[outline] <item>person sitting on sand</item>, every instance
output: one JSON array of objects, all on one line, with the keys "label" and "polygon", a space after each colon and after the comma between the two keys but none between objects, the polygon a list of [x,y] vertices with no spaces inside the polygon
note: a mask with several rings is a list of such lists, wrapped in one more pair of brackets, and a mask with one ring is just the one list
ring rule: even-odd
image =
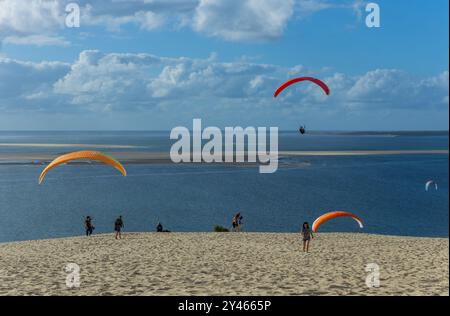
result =
[{"label": "person sitting on sand", "polygon": [[309,226],[309,223],[304,221],[301,233],[303,238],[303,252],[309,252],[309,247],[310,239],[313,238],[314,238],[312,231]]},{"label": "person sitting on sand", "polygon": [[88,236],[92,235],[94,229],[95,229],[92,223],[92,220],[90,216],[87,216],[85,220],[85,224],[86,236]]},{"label": "person sitting on sand", "polygon": [[163,227],[161,223],[158,223],[157,228],[156,226],[156,231],[159,232],[163,232]]},{"label": "person sitting on sand", "polygon": [[115,239],[121,239],[121,231],[124,226],[123,219],[122,221],[122,216],[120,216],[116,219],[115,224],[115,230],[116,234],[115,235]]}]

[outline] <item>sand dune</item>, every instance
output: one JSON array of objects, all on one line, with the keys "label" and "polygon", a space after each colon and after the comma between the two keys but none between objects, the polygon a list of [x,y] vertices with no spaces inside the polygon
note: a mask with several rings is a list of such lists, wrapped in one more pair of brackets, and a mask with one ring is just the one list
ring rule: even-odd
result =
[{"label": "sand dune", "polygon": [[[311,244],[312,248],[309,254],[302,253],[298,235],[277,233],[130,233],[124,235],[124,239],[117,241],[110,235],[18,242],[0,244],[0,295],[7,295],[449,295],[449,239],[395,237],[363,234],[318,234]],[[80,288],[67,288],[65,267],[69,262],[80,265]],[[367,273],[364,268],[371,263],[379,264],[380,271],[380,288],[369,288],[366,284]]]}]

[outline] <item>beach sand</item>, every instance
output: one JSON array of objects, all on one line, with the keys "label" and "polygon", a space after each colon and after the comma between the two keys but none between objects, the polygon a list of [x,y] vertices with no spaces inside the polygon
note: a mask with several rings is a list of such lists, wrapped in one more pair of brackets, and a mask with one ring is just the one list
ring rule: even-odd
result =
[{"label": "beach sand", "polygon": [[[279,158],[286,157],[300,157],[323,156],[363,156],[406,155],[449,155],[449,150],[360,150],[354,151],[278,151]],[[111,156],[125,164],[173,164],[169,152],[150,152],[142,151],[140,152],[126,151],[106,152]],[[0,163],[35,164],[47,164],[60,155],[67,152],[62,150],[58,153],[42,152],[0,153]],[[237,152],[232,155],[245,160],[244,164],[255,164],[247,160],[249,154],[258,157],[258,152]],[[43,146],[46,144],[39,144],[35,146]],[[92,146],[88,149],[95,149]],[[94,146],[102,146],[100,145],[91,145]],[[240,164],[238,163],[230,163],[233,164]],[[62,146],[65,144],[59,144]],[[102,149],[98,147],[96,149]]]},{"label": "beach sand", "polygon": [[[449,238],[431,238],[397,237],[365,234],[321,233],[312,241],[310,254],[302,253],[299,234],[273,233],[125,233],[123,240],[114,240],[113,234],[8,243],[0,244],[0,295],[257,295],[449,295]],[[65,266],[69,263],[77,263],[80,268],[80,288],[67,288]],[[380,288],[369,288],[366,284],[366,278],[370,273],[365,270],[367,264],[378,263],[380,275]]]}]

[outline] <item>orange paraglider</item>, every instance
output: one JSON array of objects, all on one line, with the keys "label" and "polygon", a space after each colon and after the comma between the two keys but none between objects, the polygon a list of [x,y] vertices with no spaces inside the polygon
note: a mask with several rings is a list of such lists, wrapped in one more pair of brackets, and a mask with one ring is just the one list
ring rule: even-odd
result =
[{"label": "orange paraglider", "polygon": [[75,152],[69,153],[58,157],[51,162],[42,172],[39,177],[39,184],[41,184],[46,173],[50,170],[60,165],[74,160],[78,160],[82,159],[98,161],[111,166],[118,170],[124,177],[127,174],[125,169],[121,163],[115,159],[103,153],[96,151],[79,151]]},{"label": "orange paraglider", "polygon": [[339,217],[350,217],[352,218],[359,224],[360,228],[363,228],[363,223],[361,219],[355,215],[349,212],[343,211],[334,211],[325,214],[317,218],[313,223],[312,228],[313,232],[317,232],[317,230],[321,224],[332,219]]}]

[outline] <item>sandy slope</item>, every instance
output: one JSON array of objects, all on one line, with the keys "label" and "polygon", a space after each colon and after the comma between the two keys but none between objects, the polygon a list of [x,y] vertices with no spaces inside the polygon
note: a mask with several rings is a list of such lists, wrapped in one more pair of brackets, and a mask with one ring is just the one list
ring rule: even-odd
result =
[{"label": "sandy slope", "polygon": [[[124,235],[124,239],[117,241],[110,235],[8,243],[0,244],[0,295],[7,295],[324,295],[449,295],[449,240],[443,239],[396,237],[359,234],[318,234],[312,243],[310,254],[301,253],[298,235],[290,234],[246,233],[133,233]],[[79,288],[67,289],[65,265],[72,262],[77,263],[81,269]],[[377,263],[380,268],[380,288],[368,288],[365,281],[368,274],[364,269],[368,263]]]}]

